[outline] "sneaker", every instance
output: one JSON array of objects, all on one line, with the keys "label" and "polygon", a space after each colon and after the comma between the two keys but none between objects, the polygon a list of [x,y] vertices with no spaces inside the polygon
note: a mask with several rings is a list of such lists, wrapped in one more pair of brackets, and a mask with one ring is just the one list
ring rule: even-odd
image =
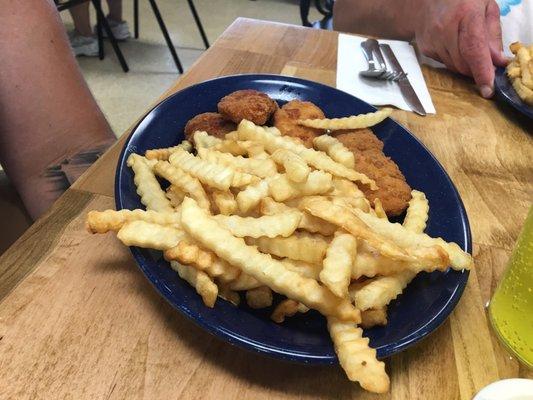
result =
[{"label": "sneaker", "polygon": [[83,56],[94,57],[99,55],[98,47],[98,43],[95,37],[89,37],[83,36],[74,31],[68,34],[71,47],[76,57],[77,56]]},{"label": "sneaker", "polygon": [[[114,20],[107,17],[107,20],[111,30],[116,40],[125,40],[131,37],[131,33],[130,33],[128,25],[126,21],[119,22]],[[103,28],[102,32],[103,38],[107,38],[107,33]],[[96,25],[93,30],[96,32]]]}]

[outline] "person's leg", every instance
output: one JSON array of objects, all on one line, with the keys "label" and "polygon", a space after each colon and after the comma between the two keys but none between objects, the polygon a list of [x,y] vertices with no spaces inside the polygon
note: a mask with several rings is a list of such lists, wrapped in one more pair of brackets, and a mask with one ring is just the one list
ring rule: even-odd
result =
[{"label": "person's leg", "polygon": [[107,0],[109,11],[108,18],[114,21],[118,22],[122,22],[122,0]]},{"label": "person's leg", "polygon": [[122,0],[107,0],[109,11],[107,18],[108,21],[114,36],[118,40],[124,40],[131,37],[127,22],[122,19]]},{"label": "person's leg", "polygon": [[[7,7],[8,0],[0,0],[0,53],[2,57],[0,64],[0,162],[19,193],[32,218],[40,216],[65,189],[75,176],[65,169],[65,160],[71,160],[81,153],[94,153],[113,142],[115,138],[104,116],[98,107],[87,86],[69,47],[64,28],[52,1],[26,0],[17,3],[17,7]],[[58,171],[63,171],[64,177],[58,180]]]},{"label": "person's leg", "polygon": [[86,2],[71,8],[69,10],[73,19],[76,32],[80,35],[87,37],[93,36],[92,28],[90,23],[89,2]]}]

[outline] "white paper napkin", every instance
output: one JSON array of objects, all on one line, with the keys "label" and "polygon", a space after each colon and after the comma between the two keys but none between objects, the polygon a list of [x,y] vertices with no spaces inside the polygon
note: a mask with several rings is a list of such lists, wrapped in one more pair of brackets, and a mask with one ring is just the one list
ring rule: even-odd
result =
[{"label": "white paper napkin", "polygon": [[[336,82],[337,88],[355,96],[373,105],[392,105],[404,110],[412,111],[403,98],[397,83],[361,77],[358,72],[368,68],[368,64],[359,45],[367,38],[353,35],[339,34],[338,43],[337,75]],[[419,98],[426,112],[434,114],[436,112],[419,65],[414,49],[408,42],[392,40],[379,40],[380,43],[389,44],[404,71],[408,73],[408,78],[415,92]]]}]

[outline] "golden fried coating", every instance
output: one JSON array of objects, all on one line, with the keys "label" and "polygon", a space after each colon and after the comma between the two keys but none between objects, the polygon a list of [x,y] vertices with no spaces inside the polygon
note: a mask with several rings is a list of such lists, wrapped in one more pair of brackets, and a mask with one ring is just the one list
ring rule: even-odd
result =
[{"label": "golden fried coating", "polygon": [[277,110],[278,106],[276,102],[270,98],[267,94],[254,90],[249,89],[236,91],[222,98],[218,104],[218,111],[226,118],[238,124],[244,119],[248,120],[257,125],[265,125],[273,113]]},{"label": "golden fried coating", "polygon": [[365,129],[332,131],[331,135],[337,139],[353,152],[356,151],[364,152],[370,150],[374,150],[383,151],[383,142],[376,137],[370,129],[364,128]]},{"label": "golden fried coating", "polygon": [[395,216],[399,215],[406,209],[411,198],[411,190],[399,168],[391,159],[378,150],[371,150],[364,152],[354,152],[356,160],[355,169],[365,174],[370,178],[375,180],[379,190],[373,191],[365,186],[361,186],[361,190],[372,203],[376,197],[381,200],[383,208],[388,216]]},{"label": "golden fried coating", "polygon": [[224,118],[220,113],[208,112],[197,115],[188,121],[185,127],[184,132],[187,140],[192,140],[193,133],[197,131],[204,131],[213,136],[220,138],[224,138],[225,134],[230,132],[236,130],[236,124]]},{"label": "golden fried coating", "polygon": [[274,113],[274,124],[276,128],[278,128],[283,135],[300,138],[307,147],[312,148],[314,138],[324,133],[324,130],[305,127],[297,124],[296,120],[303,119],[320,119],[325,118],[323,111],[313,103],[296,100],[292,100],[284,105]]}]

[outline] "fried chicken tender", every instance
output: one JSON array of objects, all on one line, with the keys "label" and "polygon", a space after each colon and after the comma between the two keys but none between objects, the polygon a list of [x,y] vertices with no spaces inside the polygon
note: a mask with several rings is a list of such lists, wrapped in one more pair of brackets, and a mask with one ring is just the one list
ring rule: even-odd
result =
[{"label": "fried chicken tender", "polygon": [[223,139],[226,134],[237,129],[235,123],[224,118],[220,113],[208,112],[197,115],[188,121],[185,127],[184,132],[187,140],[192,140],[192,135],[197,131],[204,131],[213,136]]},{"label": "fried chicken tender", "polygon": [[407,208],[408,202],[411,198],[411,189],[406,182],[404,177],[395,162],[388,157],[383,152],[383,142],[378,138],[374,134],[370,129],[361,129],[357,130],[344,130],[331,133],[335,137],[355,154],[355,169],[359,172],[363,173],[375,181],[378,187],[378,191],[373,191],[367,186],[363,185],[361,188],[367,198],[373,203],[376,198],[380,199],[384,210],[389,217],[399,215]]},{"label": "fried chicken tender", "polygon": [[323,111],[313,103],[297,100],[292,100],[284,105],[274,113],[274,126],[279,129],[282,134],[285,135],[298,138],[303,141],[305,146],[311,148],[313,147],[313,139],[318,136],[324,133],[324,130],[320,129],[309,128],[301,125],[298,125],[296,121],[302,119],[320,119],[325,118]]},{"label": "fried chicken tender", "polygon": [[265,125],[272,115],[278,108],[278,104],[266,94],[252,89],[246,90],[238,90],[222,98],[218,104],[218,111],[227,119],[232,121],[237,124],[244,119],[248,120],[257,125]]},{"label": "fried chicken tender", "polygon": [[382,151],[384,146],[382,141],[378,139],[370,129],[366,128],[365,129],[351,130],[344,130],[332,131],[331,135],[337,139],[353,152],[360,151],[358,152],[363,152],[371,150],[375,150]]}]

